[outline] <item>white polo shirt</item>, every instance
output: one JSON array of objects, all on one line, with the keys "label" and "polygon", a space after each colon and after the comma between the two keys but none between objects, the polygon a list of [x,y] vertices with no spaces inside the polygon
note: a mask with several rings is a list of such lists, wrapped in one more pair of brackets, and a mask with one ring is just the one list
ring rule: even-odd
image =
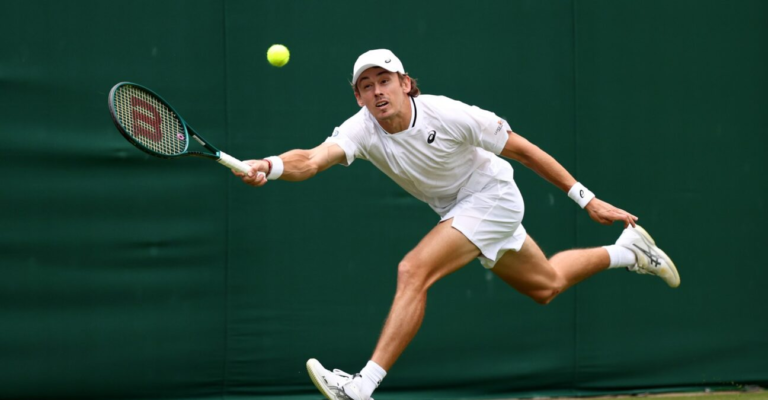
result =
[{"label": "white polo shirt", "polygon": [[368,160],[413,196],[427,203],[442,217],[456,204],[459,190],[466,185],[478,170],[482,176],[513,182],[513,170],[509,163],[496,156],[501,153],[508,138],[509,124],[493,113],[443,96],[421,95],[411,99],[412,119],[408,129],[394,134],[387,133],[365,107],[334,130],[333,134],[326,141],[338,144],[346,154],[346,165],[350,165],[356,158]]}]

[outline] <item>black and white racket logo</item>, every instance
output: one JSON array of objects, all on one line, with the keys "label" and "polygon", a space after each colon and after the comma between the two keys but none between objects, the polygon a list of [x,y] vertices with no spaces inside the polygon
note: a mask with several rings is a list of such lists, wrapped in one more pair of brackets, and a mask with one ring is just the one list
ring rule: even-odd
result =
[{"label": "black and white racket logo", "polygon": [[429,144],[432,144],[434,141],[436,137],[436,132],[435,130],[431,130],[429,133],[427,140],[428,145]]}]

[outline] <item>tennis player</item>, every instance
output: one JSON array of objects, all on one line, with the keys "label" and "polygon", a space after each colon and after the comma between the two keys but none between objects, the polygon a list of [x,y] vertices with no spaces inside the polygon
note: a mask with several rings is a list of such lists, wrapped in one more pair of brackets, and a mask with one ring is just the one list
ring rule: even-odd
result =
[{"label": "tennis player", "polygon": [[[368,400],[419,329],[423,319],[428,289],[437,281],[476,259],[512,287],[541,304],[546,304],[571,286],[596,273],[611,268],[625,267],[638,273],[656,275],[672,287],[680,285],[680,278],[673,262],[656,244],[646,231],[636,224],[637,217],[597,198],[551,156],[513,131],[505,121],[491,112],[441,96],[421,95],[415,80],[406,73],[400,60],[390,50],[380,49],[363,53],[355,62],[351,84],[361,110],[336,128],[325,142],[310,150],[293,150],[261,160],[248,160],[253,169],[246,175],[233,171],[247,184],[259,187],[271,180],[303,181],[336,164],[349,166],[357,159],[368,160],[413,196],[427,203],[440,217],[440,221],[399,263],[395,298],[371,359],[359,374],[351,375],[339,370],[327,370],[315,358],[308,361],[307,366],[311,379],[324,396],[332,400]],[[608,225],[618,220],[626,227],[615,244],[602,247],[563,251],[548,259],[523,227],[524,201],[513,177],[513,167],[497,155],[520,162],[566,193],[597,222]]]}]

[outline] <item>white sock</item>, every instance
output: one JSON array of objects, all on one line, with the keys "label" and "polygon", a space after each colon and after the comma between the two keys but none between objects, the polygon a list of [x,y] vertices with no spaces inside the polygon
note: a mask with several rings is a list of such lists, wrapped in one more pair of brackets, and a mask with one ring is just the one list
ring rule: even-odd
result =
[{"label": "white sock", "polygon": [[635,253],[628,249],[622,246],[616,245],[611,245],[609,246],[603,246],[607,251],[610,258],[610,262],[609,269],[612,268],[628,267],[633,265],[637,262],[636,259]]},{"label": "white sock", "polygon": [[355,380],[360,380],[355,384],[361,388],[361,393],[364,397],[364,399],[369,399],[373,392],[380,384],[386,375],[388,373],[376,363],[371,360],[367,364],[360,372],[361,377],[356,377]]}]

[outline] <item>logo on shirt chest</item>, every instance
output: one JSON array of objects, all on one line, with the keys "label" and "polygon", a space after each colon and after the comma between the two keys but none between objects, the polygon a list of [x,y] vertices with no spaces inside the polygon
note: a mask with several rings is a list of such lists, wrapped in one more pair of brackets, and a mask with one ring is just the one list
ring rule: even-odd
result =
[{"label": "logo on shirt chest", "polygon": [[429,130],[429,134],[427,138],[427,142],[428,144],[432,144],[434,141],[436,137],[436,132],[435,130],[431,130],[430,132]]}]

